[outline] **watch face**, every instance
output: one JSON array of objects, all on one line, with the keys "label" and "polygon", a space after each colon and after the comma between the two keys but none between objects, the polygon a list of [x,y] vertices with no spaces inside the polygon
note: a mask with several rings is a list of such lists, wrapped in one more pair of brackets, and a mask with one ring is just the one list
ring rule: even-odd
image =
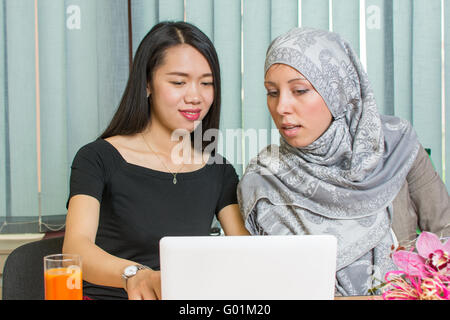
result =
[{"label": "watch face", "polygon": [[135,275],[138,270],[137,266],[133,265],[126,267],[124,271],[124,275],[128,277]]}]

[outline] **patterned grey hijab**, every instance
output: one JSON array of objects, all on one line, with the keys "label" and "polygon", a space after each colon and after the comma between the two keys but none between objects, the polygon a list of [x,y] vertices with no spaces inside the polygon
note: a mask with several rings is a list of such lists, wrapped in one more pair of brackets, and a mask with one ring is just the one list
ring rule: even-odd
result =
[{"label": "patterned grey hijab", "polygon": [[377,279],[382,281],[386,272],[395,269],[389,256],[392,245],[395,241],[391,228],[392,214],[392,202],[405,182],[406,176],[416,157],[419,146],[415,133],[408,122],[395,117],[380,115],[367,76],[359,60],[347,42],[337,34],[326,31],[302,28],[296,28],[274,40],[268,50],[265,65],[265,72],[274,64],[286,64],[296,69],[308,79],[324,100],[333,116],[333,124],[315,141],[303,149],[292,147],[281,137],[280,146],[271,145],[262,150],[258,156],[251,160],[238,187],[238,199],[247,227],[253,234],[266,235],[297,234],[332,234],[338,238],[336,285],[337,294],[345,295],[364,295],[377,284]]}]

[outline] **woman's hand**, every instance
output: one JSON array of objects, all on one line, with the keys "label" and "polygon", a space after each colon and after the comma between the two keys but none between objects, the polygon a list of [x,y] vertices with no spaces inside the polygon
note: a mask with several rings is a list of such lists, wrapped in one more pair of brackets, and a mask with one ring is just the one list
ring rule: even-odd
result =
[{"label": "woman's hand", "polygon": [[126,289],[128,296],[129,300],[161,300],[161,280],[160,271],[156,271],[148,269],[141,269],[132,277],[127,280]]}]

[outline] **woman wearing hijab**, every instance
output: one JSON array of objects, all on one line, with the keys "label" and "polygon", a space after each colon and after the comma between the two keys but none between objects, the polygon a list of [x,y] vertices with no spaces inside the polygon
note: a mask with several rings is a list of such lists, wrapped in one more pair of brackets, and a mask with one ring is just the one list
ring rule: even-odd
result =
[{"label": "woman wearing hijab", "polygon": [[396,117],[380,115],[367,76],[359,60],[347,42],[335,33],[307,28],[296,28],[274,40],[267,51],[265,66],[265,84],[269,111],[281,135],[280,146],[268,146],[249,164],[238,186],[238,199],[247,228],[252,234],[267,235],[298,234],[332,234],[338,238],[336,289],[337,295],[365,295],[383,279],[386,272],[396,268],[389,256],[393,247],[416,238],[416,227],[443,236],[450,236],[450,208],[448,192],[433,167],[410,124]]}]

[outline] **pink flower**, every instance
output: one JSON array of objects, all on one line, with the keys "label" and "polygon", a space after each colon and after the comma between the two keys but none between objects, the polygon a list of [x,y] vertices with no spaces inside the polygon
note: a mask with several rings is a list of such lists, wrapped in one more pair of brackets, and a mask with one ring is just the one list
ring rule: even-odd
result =
[{"label": "pink flower", "polygon": [[431,272],[435,271],[445,275],[450,272],[450,239],[443,244],[442,244],[440,240],[435,234],[428,232],[422,232],[416,242],[416,247],[418,254],[410,251],[401,250],[394,253],[392,257],[394,262],[397,266],[401,270],[412,276],[426,277]]},{"label": "pink flower", "polygon": [[383,294],[383,299],[388,300],[398,299],[407,300],[413,299],[426,300],[450,300],[450,239],[443,244],[435,234],[428,232],[421,233],[416,242],[416,249],[417,253],[413,252],[414,248],[409,251],[401,250],[394,252],[392,256],[394,262],[400,270],[391,271],[386,273],[385,277],[386,283]]}]

